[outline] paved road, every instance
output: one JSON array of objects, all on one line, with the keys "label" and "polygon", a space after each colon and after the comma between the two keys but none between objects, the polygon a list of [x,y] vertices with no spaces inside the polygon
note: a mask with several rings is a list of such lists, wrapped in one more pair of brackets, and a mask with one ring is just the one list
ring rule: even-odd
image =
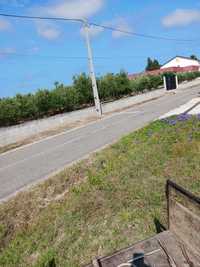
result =
[{"label": "paved road", "polygon": [[0,200],[4,199],[14,194],[19,190],[48,176],[52,173],[75,161],[100,148],[118,139],[122,136],[143,126],[149,122],[155,119],[174,108],[185,103],[195,97],[197,97],[200,90],[200,86],[192,89],[186,89],[179,91],[175,95],[167,94],[159,99],[133,107],[123,112],[115,114],[111,116],[81,128],[70,131],[41,141],[7,153],[0,155]]}]

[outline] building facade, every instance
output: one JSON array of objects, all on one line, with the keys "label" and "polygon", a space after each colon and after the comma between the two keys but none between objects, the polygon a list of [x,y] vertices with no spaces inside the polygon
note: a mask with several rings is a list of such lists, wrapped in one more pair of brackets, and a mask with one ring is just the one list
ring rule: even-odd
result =
[{"label": "building facade", "polygon": [[129,77],[130,80],[133,80],[139,77],[147,75],[157,75],[162,74],[168,72],[180,73],[191,72],[195,72],[200,71],[200,61],[185,57],[179,56],[177,56],[175,57],[163,64],[161,68],[156,70],[148,71],[143,72],[135,74],[130,74]]},{"label": "building facade", "polygon": [[193,59],[185,57],[179,56],[177,56],[173,58],[165,63],[161,68],[161,69],[178,68],[188,68],[195,67],[200,70],[200,61]]}]

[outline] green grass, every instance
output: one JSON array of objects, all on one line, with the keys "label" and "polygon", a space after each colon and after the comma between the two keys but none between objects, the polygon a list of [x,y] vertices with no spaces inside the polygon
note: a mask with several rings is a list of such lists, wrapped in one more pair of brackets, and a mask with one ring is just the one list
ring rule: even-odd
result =
[{"label": "green grass", "polygon": [[8,202],[0,206],[0,266],[54,266],[48,263],[55,260],[56,266],[76,267],[88,263],[95,255],[106,255],[156,233],[153,219],[157,218],[166,226],[166,211],[165,188],[166,179],[170,178],[198,195],[200,190],[200,121],[194,118],[186,122],[180,122],[174,126],[170,126],[163,122],[155,122],[141,130],[122,138],[119,142],[72,167],[67,169],[55,177],[35,187],[31,190],[20,194]]}]

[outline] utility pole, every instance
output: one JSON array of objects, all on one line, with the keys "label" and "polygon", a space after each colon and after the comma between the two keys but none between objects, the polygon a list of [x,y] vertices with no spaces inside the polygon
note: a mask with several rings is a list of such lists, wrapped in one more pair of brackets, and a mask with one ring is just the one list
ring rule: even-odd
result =
[{"label": "utility pole", "polygon": [[33,19],[42,20],[50,20],[65,21],[69,21],[78,22],[82,24],[85,32],[86,43],[88,52],[88,60],[89,64],[90,76],[92,81],[93,95],[94,95],[95,107],[97,112],[101,117],[102,113],[102,109],[99,97],[96,79],[94,69],[93,58],[92,54],[92,50],[90,42],[90,36],[89,34],[90,24],[89,24],[87,19],[77,18],[61,18],[57,17],[57,18],[50,17],[30,16],[15,15],[9,14],[4,14],[0,13],[0,16],[8,17],[12,17],[24,19],[28,19],[35,20]]},{"label": "utility pole", "polygon": [[90,26],[87,20],[86,19],[83,21],[83,25],[85,33],[86,42],[88,53],[88,59],[90,75],[92,82],[92,86],[94,98],[96,112],[100,115],[98,116],[102,116],[102,107],[100,101],[98,92],[97,83],[95,75],[93,59],[92,50],[90,42],[90,37],[89,32]]}]

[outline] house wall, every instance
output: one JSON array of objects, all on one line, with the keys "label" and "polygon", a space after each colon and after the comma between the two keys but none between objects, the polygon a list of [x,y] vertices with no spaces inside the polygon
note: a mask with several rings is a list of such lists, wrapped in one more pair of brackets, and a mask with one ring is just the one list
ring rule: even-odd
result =
[{"label": "house wall", "polygon": [[175,58],[161,67],[161,69],[169,68],[174,67],[183,67],[194,66],[198,66],[200,69],[200,63],[196,60],[189,59],[177,57],[178,58]]}]

